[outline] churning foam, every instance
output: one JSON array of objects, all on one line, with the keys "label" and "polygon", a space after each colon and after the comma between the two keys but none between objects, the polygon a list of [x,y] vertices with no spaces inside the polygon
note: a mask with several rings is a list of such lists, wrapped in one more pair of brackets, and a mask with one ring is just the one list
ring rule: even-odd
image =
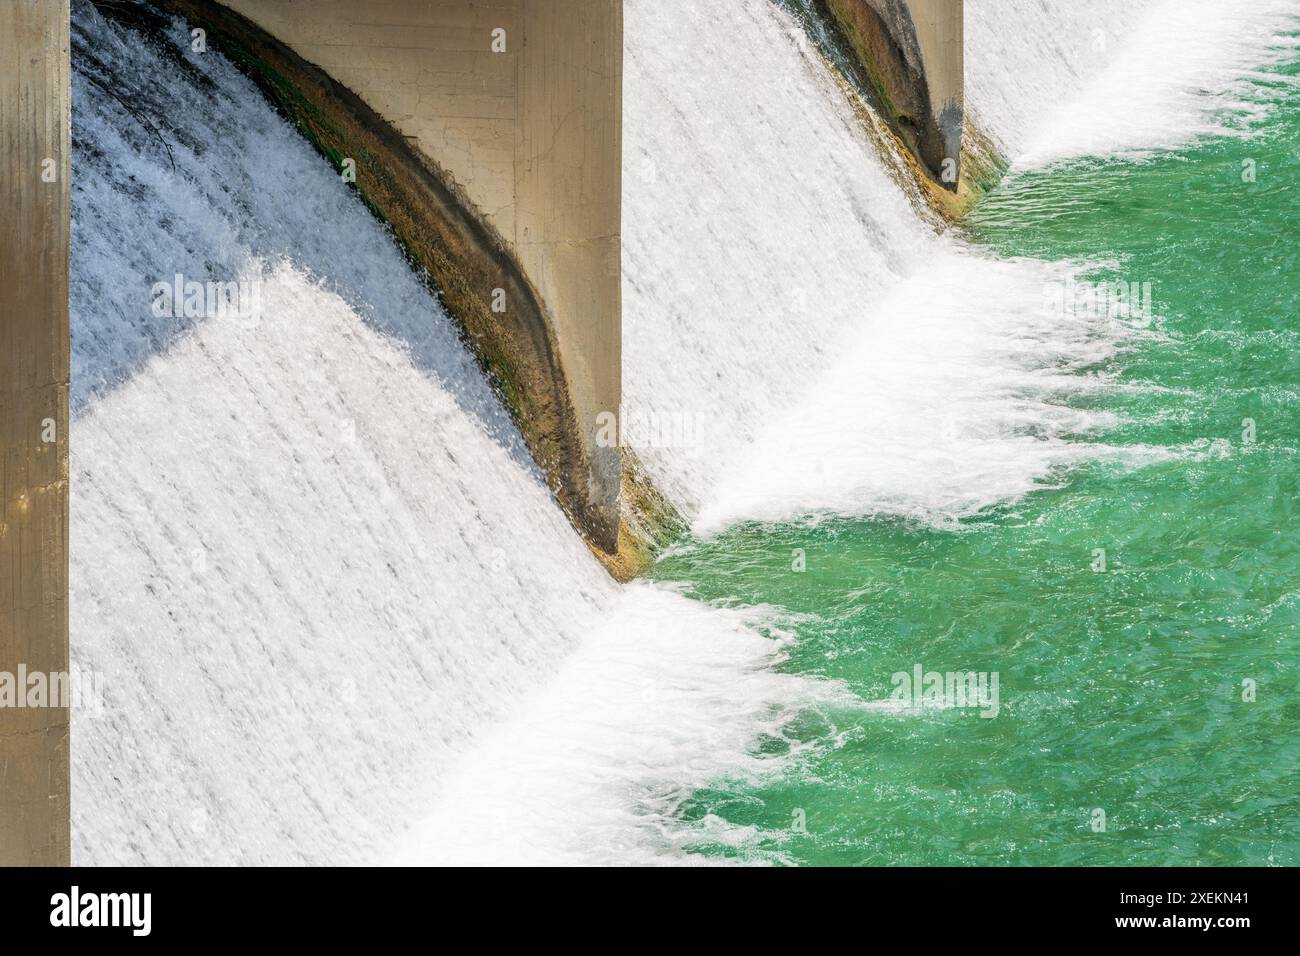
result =
[{"label": "churning foam", "polygon": [[[729,843],[744,860],[763,861],[754,844],[770,834],[708,818],[686,825],[676,813],[694,789],[724,780],[755,782],[786,770],[804,746],[790,725],[795,713],[823,707],[832,721],[835,708],[859,703],[837,684],[778,672],[789,639],[770,623],[774,613],[764,608],[728,609],[708,606],[656,585],[632,584],[552,679],[464,760],[434,803],[430,816],[401,840],[390,861],[400,864],[641,864],[708,861],[680,853],[697,842]],[[758,756],[753,747],[758,736],[786,742],[780,755]]]},{"label": "churning foam", "polygon": [[1000,139],[1011,158],[1026,167],[1079,157],[1140,157],[1155,150],[1177,148],[1207,135],[1242,135],[1268,108],[1251,94],[1261,71],[1295,52],[1300,24],[1300,4],[1293,0],[1254,0],[1244,3],[1221,0],[1166,0],[1162,3],[1056,3],[1050,6],[1019,0],[967,0],[967,92],[974,116]]},{"label": "churning foam", "polygon": [[995,503],[1014,499],[1050,482],[1063,467],[1110,450],[1078,440],[1113,422],[1110,413],[1071,406],[1073,400],[1108,385],[1108,378],[1096,370],[1134,330],[1112,316],[1053,307],[1051,291],[1074,277],[1080,266],[1023,260],[995,261],[956,247],[936,256],[927,274],[902,284],[874,310],[838,363],[806,388],[803,400],[775,420],[730,470],[695,522],[695,531],[708,534],[740,520],[781,521],[812,515],[899,516],[946,528]]}]

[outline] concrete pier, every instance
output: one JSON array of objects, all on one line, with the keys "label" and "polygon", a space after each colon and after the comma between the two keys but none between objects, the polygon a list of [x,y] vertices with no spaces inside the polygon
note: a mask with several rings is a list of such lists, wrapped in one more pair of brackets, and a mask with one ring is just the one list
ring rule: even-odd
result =
[{"label": "concrete pier", "polygon": [[158,0],[159,5],[212,32],[216,45],[252,74],[329,157],[355,162],[357,188],[440,285],[447,305],[505,396],[537,461],[576,527],[607,563],[620,551],[621,450],[598,441],[602,412],[618,413],[621,399],[620,259],[622,12],[620,0],[313,0]]},{"label": "concrete pier", "polygon": [[964,0],[825,0],[827,8],[852,48],[865,73],[883,101],[891,124],[933,179],[946,190],[958,191],[964,118]]},{"label": "concrete pier", "polygon": [[0,866],[69,864],[69,712],[46,694],[39,704],[21,678],[35,675],[52,683],[68,671],[68,420],[69,354],[70,114],[69,8],[67,0],[6,0],[0,4],[0,499],[4,503],[0,519]]}]

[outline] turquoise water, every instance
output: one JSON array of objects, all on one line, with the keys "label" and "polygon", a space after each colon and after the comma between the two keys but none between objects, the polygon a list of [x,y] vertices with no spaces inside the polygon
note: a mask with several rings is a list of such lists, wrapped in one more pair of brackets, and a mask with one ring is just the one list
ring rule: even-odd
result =
[{"label": "turquoise water", "polygon": [[[1000,255],[1109,262],[1094,277],[1151,282],[1157,320],[1103,367],[1119,384],[1088,399],[1119,416],[1112,429],[1078,439],[1168,451],[1138,469],[1104,458],[1076,467],[1048,488],[940,530],[899,520],[842,518],[811,524],[741,526],[674,551],[655,571],[700,600],[778,607],[797,636],[786,667],[793,672],[839,680],[865,702],[889,698],[894,673],[914,670],[998,672],[1000,712],[985,720],[977,708],[888,710],[848,706],[803,714],[786,737],[761,744],[773,756],[803,748],[774,780],[724,781],[694,795],[680,811],[687,822],[716,817],[757,834],[749,841],[698,844],[696,852],[810,864],[1300,864],[1300,537],[1296,517],[1300,431],[1300,94],[1281,78],[1258,83],[1257,94],[1277,106],[1251,139],[1224,138],[1134,161],[1091,161],[1010,176],[973,211],[968,225],[973,241]],[[792,571],[793,550],[804,549],[806,570]],[[1254,161],[1255,182],[1243,181],[1243,160]]]}]

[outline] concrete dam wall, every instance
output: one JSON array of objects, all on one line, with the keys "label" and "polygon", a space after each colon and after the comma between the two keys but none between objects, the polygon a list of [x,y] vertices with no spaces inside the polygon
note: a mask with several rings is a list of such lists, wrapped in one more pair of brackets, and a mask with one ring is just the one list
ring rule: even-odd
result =
[{"label": "concrete dam wall", "polygon": [[832,18],[844,35],[872,85],[880,96],[888,119],[930,176],[944,188],[956,192],[959,183],[964,119],[963,61],[964,0],[824,0]]}]

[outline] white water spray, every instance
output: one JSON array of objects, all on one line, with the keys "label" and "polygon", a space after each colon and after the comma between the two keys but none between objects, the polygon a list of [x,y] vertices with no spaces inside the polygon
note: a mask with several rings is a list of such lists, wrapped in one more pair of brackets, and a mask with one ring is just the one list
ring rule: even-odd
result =
[{"label": "white water spray", "polygon": [[[76,663],[106,676],[106,716],[74,726],[74,837],[77,863],[338,862],[375,859],[492,861],[674,860],[705,834],[746,847],[761,835],[682,823],[676,810],[691,789],[721,778],[776,773],[795,758],[754,756],[760,734],[782,737],[799,708],[841,706],[835,687],[778,673],[784,639],[765,636],[769,612],[712,608],[650,585],[613,586],[564,521],[509,422],[439,308],[362,205],[219,55],[185,59],[186,33],[173,26],[175,55],[161,56],[77,4],[72,630]],[[766,0],[674,5],[629,0],[626,15],[624,392],[634,412],[711,415],[715,445],[644,450],[652,477],[706,530],[809,513],[899,514],[942,523],[1028,491],[1095,448],[1072,440],[1105,422],[1069,399],[1105,381],[1077,374],[1113,352],[1125,331],[1080,321],[1051,324],[1030,306],[1071,267],[985,260],[919,222],[797,23]],[[972,74],[971,104],[1011,155],[1021,154],[1053,102],[1082,91],[1105,64],[1037,42],[1062,42],[1064,8],[998,0],[1032,15],[1023,45],[1039,51]],[[259,321],[150,318],[150,286],[171,275],[262,283]],[[991,3],[971,1],[972,64],[998,35]],[[98,89],[91,76],[133,91],[136,108],[167,121],[154,133]]]}]

